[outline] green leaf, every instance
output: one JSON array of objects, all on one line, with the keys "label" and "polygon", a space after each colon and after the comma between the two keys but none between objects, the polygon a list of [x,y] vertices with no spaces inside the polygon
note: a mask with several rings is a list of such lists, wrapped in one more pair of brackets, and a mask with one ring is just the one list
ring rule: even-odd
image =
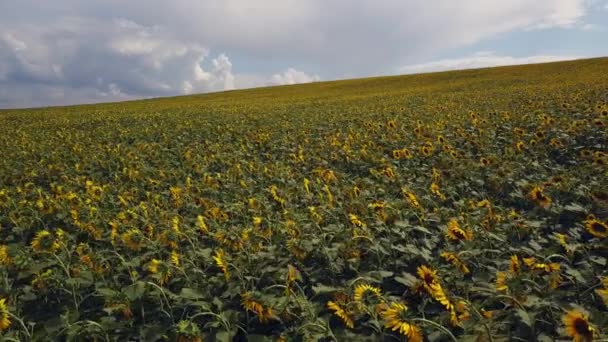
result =
[{"label": "green leaf", "polygon": [[516,314],[520,319],[522,322],[523,323],[529,327],[533,327],[534,323],[534,322],[531,316],[525,311],[520,309],[516,309]]},{"label": "green leaf", "polygon": [[394,277],[394,280],[408,287],[411,287],[415,285],[418,281],[418,279],[413,275],[409,273],[403,272],[402,271],[402,275]]},{"label": "green leaf", "polygon": [[143,282],[139,281],[128,287],[123,290],[123,294],[131,301],[134,301],[139,299],[142,298],[146,290],[146,284]]},{"label": "green leaf", "polygon": [[332,293],[340,290],[339,288],[328,286],[321,284],[318,283],[318,284],[312,287],[313,290],[315,294],[323,294]]}]

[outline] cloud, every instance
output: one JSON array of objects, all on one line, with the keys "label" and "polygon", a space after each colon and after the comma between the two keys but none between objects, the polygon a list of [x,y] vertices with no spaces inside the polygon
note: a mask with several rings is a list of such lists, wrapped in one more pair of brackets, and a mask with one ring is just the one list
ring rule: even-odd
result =
[{"label": "cloud", "polygon": [[550,62],[566,60],[571,60],[585,58],[584,56],[575,56],[539,55],[523,57],[501,56],[491,52],[479,52],[469,56],[461,58],[446,59],[419,64],[409,65],[400,68],[399,72],[405,74],[419,73],[441,71],[466,69],[513,65]]},{"label": "cloud", "polygon": [[317,75],[310,75],[304,72],[297,70],[293,68],[289,68],[282,73],[274,74],[271,78],[269,84],[274,85],[290,85],[302,83],[318,82],[322,79]]},{"label": "cloud", "polygon": [[196,43],[179,39],[162,27],[141,25],[130,20],[120,19],[108,23],[92,20],[84,21],[76,17],[50,27],[23,26],[3,33],[0,37],[0,86],[23,91],[23,95],[15,94],[13,90],[6,90],[0,95],[8,106],[60,104],[76,102],[120,100],[142,97],[163,96],[234,89],[234,77],[230,60],[224,53],[214,58],[209,58],[209,50]]},{"label": "cloud", "polygon": [[[6,89],[0,95],[0,106],[15,104],[24,105],[58,104],[80,102],[76,95],[81,93],[82,101],[162,96],[212,91],[267,84],[286,84],[314,80],[317,74],[328,80],[345,75],[358,76],[387,73],[403,64],[412,64],[451,49],[465,47],[514,31],[586,27],[585,16],[597,6],[597,0],[485,0],[435,0],[376,0],[270,0],[254,2],[247,0],[174,0],[135,0],[126,2],[122,0],[61,0],[53,1],[21,0],[17,2],[0,1],[0,87]],[[295,70],[277,71],[294,64],[304,69],[310,74]],[[19,89],[29,94],[15,94],[11,89]]]}]

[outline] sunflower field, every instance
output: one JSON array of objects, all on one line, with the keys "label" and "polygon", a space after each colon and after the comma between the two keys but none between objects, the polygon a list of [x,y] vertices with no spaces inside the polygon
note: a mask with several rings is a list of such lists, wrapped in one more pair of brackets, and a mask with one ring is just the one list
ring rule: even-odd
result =
[{"label": "sunflower field", "polygon": [[108,104],[0,111],[0,339],[8,341],[501,341],[606,340],[608,332],[608,58],[569,62],[330,82]]}]

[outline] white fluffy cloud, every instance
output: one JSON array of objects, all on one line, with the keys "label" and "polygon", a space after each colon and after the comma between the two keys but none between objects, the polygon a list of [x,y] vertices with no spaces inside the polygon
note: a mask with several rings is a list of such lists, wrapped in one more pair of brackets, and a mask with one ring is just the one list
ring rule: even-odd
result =
[{"label": "white fluffy cloud", "polygon": [[550,62],[565,60],[571,60],[585,58],[582,56],[563,56],[541,55],[523,57],[501,56],[491,52],[478,52],[478,53],[462,58],[446,59],[419,64],[410,65],[400,68],[400,73],[406,74],[464,69],[479,68],[498,66],[515,65]]},{"label": "white fluffy cloud", "polygon": [[[224,53],[210,59],[208,50],[198,44],[181,40],[165,29],[158,27],[147,27],[125,19],[114,20],[107,26],[102,22],[90,21],[86,22],[76,19],[57,26],[38,29],[34,27],[24,27],[4,32],[0,37],[0,81],[11,85],[0,94],[0,107],[5,103],[9,106],[18,106],[71,103],[76,102],[121,100],[142,97],[161,96],[234,89],[234,77],[230,60]],[[59,39],[49,39],[48,34],[54,35],[59,34]]]},{"label": "white fluffy cloud", "polygon": [[299,71],[293,68],[289,68],[282,73],[274,74],[270,80],[270,84],[275,85],[290,85],[302,83],[318,82],[321,78],[317,75],[310,75],[302,71]]},{"label": "white fluffy cloud", "polygon": [[[401,65],[423,60],[453,48],[461,48],[511,31],[557,28],[585,27],[585,15],[599,7],[598,0],[459,0],[376,0],[270,0],[262,1],[240,0],[135,0],[126,2],[121,0],[0,1],[0,107],[71,103],[194,93],[270,84],[289,84],[319,80],[317,74],[329,79],[346,75],[360,76],[391,72]],[[291,69],[277,73],[292,64],[307,71]]]}]

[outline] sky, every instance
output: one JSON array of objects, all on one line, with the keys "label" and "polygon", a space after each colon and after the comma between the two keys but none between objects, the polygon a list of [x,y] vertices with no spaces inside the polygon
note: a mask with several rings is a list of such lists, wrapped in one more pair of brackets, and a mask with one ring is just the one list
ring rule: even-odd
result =
[{"label": "sky", "polygon": [[565,60],[608,55],[608,0],[262,0],[86,0],[0,0],[0,108],[17,108],[115,101],[210,92],[271,85],[293,84],[338,79]]}]

